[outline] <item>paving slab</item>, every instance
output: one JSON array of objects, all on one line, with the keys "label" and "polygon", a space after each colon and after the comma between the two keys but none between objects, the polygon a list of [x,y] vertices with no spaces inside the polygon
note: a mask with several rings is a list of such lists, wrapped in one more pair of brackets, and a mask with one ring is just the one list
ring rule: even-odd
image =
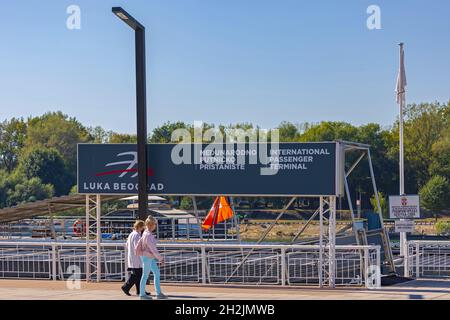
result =
[{"label": "paving slab", "polygon": [[[370,290],[363,288],[339,288],[335,289],[306,287],[272,287],[260,286],[256,287],[220,286],[168,285],[162,285],[163,290],[171,299],[182,300],[195,300],[199,299],[206,300],[212,299],[231,300],[435,300],[450,300],[450,280],[417,280],[375,290]],[[0,299],[15,300],[138,300],[137,296],[126,297],[120,290],[121,283],[117,282],[90,283],[80,282],[80,289],[71,289],[65,281],[15,280],[0,280]],[[152,287],[150,285],[147,289],[151,291]]]}]

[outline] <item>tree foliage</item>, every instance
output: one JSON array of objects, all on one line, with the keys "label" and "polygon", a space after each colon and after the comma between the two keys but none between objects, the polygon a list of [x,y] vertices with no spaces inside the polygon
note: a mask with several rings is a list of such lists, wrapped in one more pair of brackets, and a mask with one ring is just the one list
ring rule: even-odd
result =
[{"label": "tree foliage", "polygon": [[54,187],[50,184],[43,184],[41,180],[36,177],[29,179],[15,171],[13,174],[7,174],[0,172],[0,208],[18,205],[17,204],[50,198],[54,195]]},{"label": "tree foliage", "polygon": [[[101,127],[85,127],[78,120],[60,112],[50,112],[40,116],[27,119],[12,119],[0,122],[0,206],[10,205],[52,194],[60,195],[69,193],[76,182],[76,152],[78,143],[136,143],[136,135],[108,131]],[[449,204],[440,201],[450,178],[450,102],[446,104],[434,103],[413,104],[407,107],[405,113],[405,188],[407,193],[417,194],[420,190],[426,209],[442,211],[449,208]],[[277,127],[281,142],[310,142],[344,140],[369,144],[374,172],[379,191],[384,195],[399,194],[399,158],[398,153],[399,138],[398,121],[390,127],[383,127],[374,123],[358,126],[345,122],[324,121],[319,123],[302,123],[283,122]],[[373,195],[369,169],[365,158],[349,177],[350,191],[364,190],[363,205],[370,206],[370,199]],[[192,142],[194,137],[194,125],[179,121],[165,123],[150,132],[148,141],[155,143],[165,143],[172,142],[172,132],[177,129],[186,129]],[[237,129],[257,131],[258,127],[251,123],[223,124],[215,126],[205,123],[202,128],[203,134],[207,130],[213,128],[224,135],[232,129]],[[347,170],[360,155],[350,150],[347,154]],[[183,206],[191,207],[190,199],[185,197]],[[215,140],[203,137],[205,143]],[[271,202],[280,200],[272,198]]]},{"label": "tree foliage", "polygon": [[[447,130],[450,123],[447,117],[448,113],[444,110],[450,108],[450,101],[447,106],[438,103],[432,104],[409,105],[405,112],[406,118],[404,136],[405,150],[406,176],[411,177],[415,180],[417,189],[421,187],[430,179],[430,174],[429,170],[435,160],[433,156],[433,147],[440,139],[446,128]],[[396,151],[397,144],[393,147]],[[447,157],[447,166],[449,161]],[[414,191],[410,189],[409,192]]]},{"label": "tree foliage", "polygon": [[[383,217],[386,218],[388,218],[388,203],[386,197],[383,193],[379,192],[378,191],[379,202],[380,200],[380,205]],[[374,211],[377,212],[378,212],[378,206],[377,201],[375,195],[374,195],[370,198],[370,202]]]},{"label": "tree foliage", "polygon": [[434,176],[422,187],[420,191],[421,205],[426,209],[435,213],[447,208],[450,206],[450,186],[449,182],[446,178],[439,176]]},{"label": "tree foliage", "polygon": [[183,197],[181,201],[180,208],[183,210],[191,210],[193,207],[193,202],[191,197]]},{"label": "tree foliage", "polygon": [[438,140],[433,144],[432,149],[432,160],[429,169],[429,173],[431,176],[438,175],[445,177],[450,180],[450,124],[443,130],[443,131]]},{"label": "tree foliage", "polygon": [[75,175],[76,165],[77,143],[91,142],[93,140],[88,131],[81,123],[74,118],[69,117],[60,112],[50,112],[42,116],[29,119],[28,124],[27,134],[24,147],[25,151],[36,148],[45,148],[54,149],[58,151],[64,160],[73,177]]},{"label": "tree foliage", "polygon": [[73,184],[70,178],[63,159],[59,153],[59,152],[54,149],[43,149],[39,148],[30,150],[21,158],[19,170],[24,173],[27,179],[31,179],[35,177],[39,178],[44,184],[50,184],[54,186],[55,191],[55,195],[60,196],[68,193]]},{"label": "tree foliage", "polygon": [[10,172],[14,169],[17,164],[20,151],[23,148],[26,135],[26,124],[23,119],[12,118],[10,121],[5,121],[0,123],[0,169],[2,168]]},{"label": "tree foliage", "polygon": [[8,199],[7,206],[16,205],[21,203],[32,202],[39,200],[46,199],[52,197],[54,193],[54,187],[50,184],[43,184],[40,179],[35,177],[31,179],[26,179],[15,185],[15,188],[10,190],[8,195]]}]

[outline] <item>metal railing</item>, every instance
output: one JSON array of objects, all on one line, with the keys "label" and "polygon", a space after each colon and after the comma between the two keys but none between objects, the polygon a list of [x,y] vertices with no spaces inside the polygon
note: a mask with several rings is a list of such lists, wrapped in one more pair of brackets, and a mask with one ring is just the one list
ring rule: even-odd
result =
[{"label": "metal railing", "polygon": [[408,241],[407,248],[406,266],[409,276],[417,278],[450,278],[450,241]]},{"label": "metal railing", "polygon": [[[161,243],[157,245],[166,262],[161,266],[161,282],[170,283],[235,284],[247,285],[314,286],[326,285],[326,277],[320,276],[320,248],[316,245],[228,244],[224,243]],[[65,280],[72,276],[77,271],[80,279],[85,279],[86,252],[84,243],[44,242],[0,242],[0,278]],[[336,285],[347,286],[369,286],[369,268],[380,268],[380,246],[336,246]],[[126,253],[125,244],[121,243],[101,243],[101,281],[123,281],[127,278]],[[324,247],[325,252],[329,249]]]},{"label": "metal railing", "polygon": [[[0,223],[0,240],[11,241],[19,239],[29,238],[52,239],[51,221],[47,218],[35,218],[33,219],[25,219],[17,222],[9,223]],[[177,219],[162,217],[157,217],[158,225],[155,231],[155,236],[160,239],[181,240],[196,240],[200,239],[200,235],[199,224],[195,218]],[[129,234],[135,221],[133,217],[106,217],[102,218],[101,228],[101,232],[104,239],[115,240],[125,240]],[[53,226],[57,239],[66,239],[76,241],[84,237],[84,233],[75,232],[74,224],[77,220],[80,224],[80,227],[85,224],[85,218],[79,217],[71,217],[67,218],[55,218]],[[237,236],[235,224],[233,220],[228,220],[212,228],[207,232],[203,231],[202,237],[205,239],[218,240],[236,240]]]}]

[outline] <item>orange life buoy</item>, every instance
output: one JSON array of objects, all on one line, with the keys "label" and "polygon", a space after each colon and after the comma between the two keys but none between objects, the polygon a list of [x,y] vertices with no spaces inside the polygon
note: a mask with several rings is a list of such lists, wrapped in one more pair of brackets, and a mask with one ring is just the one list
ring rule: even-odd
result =
[{"label": "orange life buoy", "polygon": [[76,220],[73,225],[73,229],[74,233],[78,236],[82,236],[85,232],[85,224],[84,222],[80,220]]}]

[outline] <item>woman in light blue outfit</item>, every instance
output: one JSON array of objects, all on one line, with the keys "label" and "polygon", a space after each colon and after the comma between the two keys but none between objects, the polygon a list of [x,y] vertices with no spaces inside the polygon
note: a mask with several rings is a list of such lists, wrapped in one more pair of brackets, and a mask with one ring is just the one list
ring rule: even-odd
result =
[{"label": "woman in light blue outfit", "polygon": [[145,220],[146,229],[143,234],[142,238],[143,244],[143,254],[142,258],[143,266],[143,270],[142,277],[140,283],[140,298],[146,300],[152,299],[151,296],[145,294],[145,288],[151,270],[154,276],[154,285],[157,299],[167,299],[167,296],[161,292],[160,283],[160,272],[158,262],[163,264],[164,260],[159,252],[156,245],[157,242],[152,232],[156,229],[157,223],[156,219],[150,216]]}]

